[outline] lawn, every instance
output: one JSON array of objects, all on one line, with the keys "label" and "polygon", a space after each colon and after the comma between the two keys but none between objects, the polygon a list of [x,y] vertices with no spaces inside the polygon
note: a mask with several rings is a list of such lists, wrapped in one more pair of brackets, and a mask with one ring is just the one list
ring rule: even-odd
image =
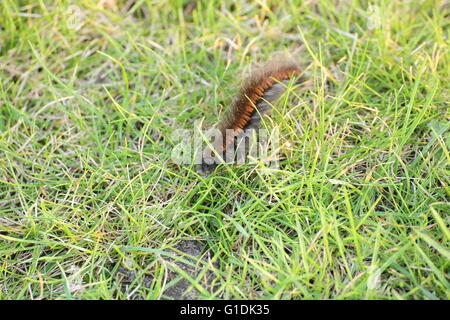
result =
[{"label": "lawn", "polygon": [[[450,174],[449,45],[450,7],[446,1],[217,1],[102,0],[66,1],[27,1],[3,0],[0,4],[0,299],[450,299]],[[295,60],[309,85],[292,87],[274,105],[274,111],[263,121],[266,128],[279,131],[279,167],[268,169],[263,162],[220,166],[210,175],[201,175],[194,165],[177,164],[171,153],[180,142],[175,130],[215,126],[252,69],[274,58]]]}]

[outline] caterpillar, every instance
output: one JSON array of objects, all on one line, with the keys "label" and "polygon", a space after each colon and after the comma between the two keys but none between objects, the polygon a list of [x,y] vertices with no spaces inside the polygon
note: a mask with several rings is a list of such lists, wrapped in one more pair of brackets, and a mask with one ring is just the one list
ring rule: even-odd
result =
[{"label": "caterpillar", "polygon": [[[213,146],[217,154],[223,159],[228,148],[235,143],[235,140],[239,133],[249,129],[255,129],[259,127],[262,117],[270,111],[271,105],[285,90],[288,83],[292,77],[296,78],[295,84],[302,83],[301,72],[299,68],[295,63],[288,61],[271,61],[263,67],[255,72],[245,81],[227,113],[219,123],[217,127],[222,137],[222,142]],[[208,161],[208,154],[203,160],[201,166],[201,171],[208,174],[212,172],[218,165],[217,161]],[[212,150],[209,159],[214,157]]]}]

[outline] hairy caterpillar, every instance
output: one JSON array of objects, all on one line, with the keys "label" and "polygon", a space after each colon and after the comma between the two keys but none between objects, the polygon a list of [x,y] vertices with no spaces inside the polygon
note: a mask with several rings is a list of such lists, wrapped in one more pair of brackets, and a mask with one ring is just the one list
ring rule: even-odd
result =
[{"label": "hairy caterpillar", "polygon": [[[279,61],[272,61],[251,75],[244,83],[240,91],[225,116],[219,123],[217,127],[222,137],[222,143],[213,145],[216,152],[223,160],[228,148],[235,143],[235,140],[239,133],[249,129],[254,129],[258,128],[261,121],[261,117],[271,109],[270,104],[276,100],[285,90],[285,87],[292,77],[297,77],[296,83],[302,83],[300,68],[293,62]],[[208,161],[208,154],[202,162],[201,169],[204,173],[211,173],[218,165],[217,161]],[[214,157],[211,151],[210,159]]]}]

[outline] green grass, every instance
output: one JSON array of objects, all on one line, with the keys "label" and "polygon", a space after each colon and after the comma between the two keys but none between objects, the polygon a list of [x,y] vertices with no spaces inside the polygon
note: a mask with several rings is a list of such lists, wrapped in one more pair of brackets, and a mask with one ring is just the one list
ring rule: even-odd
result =
[{"label": "green grass", "polygon": [[[2,1],[0,7],[0,299],[151,299],[170,298],[166,290],[184,278],[204,299],[450,299],[450,206],[449,19],[450,7],[443,1],[376,1],[377,8],[364,1],[199,1],[194,11],[187,1],[108,1],[103,6],[92,0],[79,1],[76,7],[65,1]],[[193,129],[195,121],[203,120],[205,128],[215,124],[253,65],[270,60],[275,55],[290,55],[301,65],[312,85],[306,90],[292,90],[275,104],[276,110],[265,125],[281,130],[280,168],[264,175],[264,164],[225,167],[203,178],[190,166],[177,166],[171,159],[171,150],[179,143],[172,134],[177,128]],[[205,258],[182,259],[200,272],[193,275],[172,261],[178,244],[196,240],[202,242]]]}]

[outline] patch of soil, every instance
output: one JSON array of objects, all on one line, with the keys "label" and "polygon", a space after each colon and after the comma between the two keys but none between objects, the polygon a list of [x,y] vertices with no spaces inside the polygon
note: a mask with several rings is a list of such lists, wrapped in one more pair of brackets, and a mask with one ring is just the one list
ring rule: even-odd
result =
[{"label": "patch of soil", "polygon": [[[161,256],[161,261],[166,267],[167,277],[165,283],[167,284],[175,280],[176,282],[164,290],[163,295],[163,299],[189,300],[196,300],[200,293],[196,288],[192,288],[190,282],[181,275],[180,269],[195,281],[202,272],[204,274],[198,283],[209,292],[213,292],[215,288],[213,283],[214,277],[214,273],[209,270],[205,272],[203,270],[209,266],[205,264],[210,256],[209,252],[205,252],[206,248],[203,242],[195,240],[182,240],[171,249],[166,250],[172,256]],[[126,286],[130,284],[136,279],[138,271],[133,271],[128,269],[121,265],[117,272],[116,276],[122,284],[122,290],[126,290]],[[142,281],[145,285],[150,286],[154,278],[152,271],[144,275]],[[139,299],[139,297],[130,297]]]}]

